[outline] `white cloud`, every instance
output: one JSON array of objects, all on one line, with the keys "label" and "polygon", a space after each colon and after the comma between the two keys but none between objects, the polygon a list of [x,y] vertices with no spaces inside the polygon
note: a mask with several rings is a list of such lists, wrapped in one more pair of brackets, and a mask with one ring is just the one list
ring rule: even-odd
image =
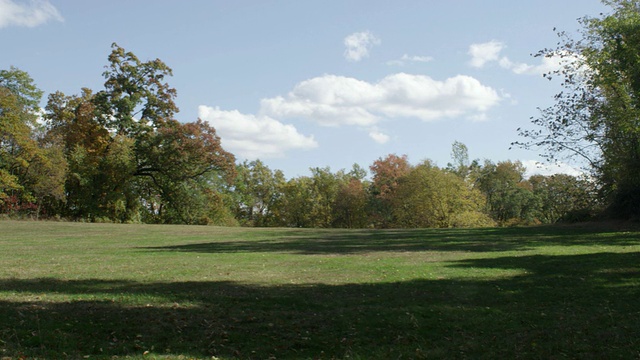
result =
[{"label": "white cloud", "polygon": [[523,63],[516,63],[512,62],[506,57],[501,58],[499,63],[503,68],[508,69],[519,75],[521,74],[530,75],[540,75],[547,74],[554,71],[560,70],[568,65],[576,65],[578,72],[585,70],[582,64],[578,62],[580,58],[579,55],[571,53],[560,53],[550,56],[544,56],[540,57],[540,64],[535,65],[531,65]]},{"label": "white cloud", "polygon": [[439,81],[423,75],[399,73],[387,76],[375,84],[345,76],[326,75],[303,81],[296,85],[293,90],[284,96],[262,99],[259,115],[243,114],[237,111],[223,111],[216,107],[199,106],[199,116],[216,128],[222,139],[225,148],[246,158],[282,157],[287,150],[298,149],[310,149],[318,146],[314,138],[302,135],[291,125],[286,125],[276,119],[296,118],[305,119],[323,126],[354,126],[367,132],[371,139],[381,145],[390,141],[390,136],[379,130],[377,124],[384,120],[400,118],[415,118],[425,121],[456,117],[464,117],[476,120],[486,119],[485,112],[500,102],[501,96],[493,89],[468,76],[461,75]]},{"label": "white cloud", "polygon": [[249,114],[243,114],[236,110],[230,111],[223,111],[218,108],[200,105],[199,110],[199,117],[214,126],[223,143],[224,148],[247,159],[282,157],[286,151],[296,149],[307,150],[319,146],[312,136],[301,135],[293,125],[287,125],[267,116],[256,116]]},{"label": "white cloud", "polygon": [[345,37],[344,42],[346,49],[344,53],[345,58],[350,61],[357,62],[369,56],[369,52],[372,47],[381,43],[382,42],[369,31],[365,31],[361,32],[354,33]]},{"label": "white cloud", "polygon": [[476,114],[468,116],[467,119],[468,119],[474,122],[480,122],[487,121],[488,119],[488,117],[486,113],[478,113],[480,114]]},{"label": "white cloud", "polygon": [[441,81],[435,80],[427,76],[398,73],[387,76],[375,84],[353,78],[333,75],[326,75],[301,82],[285,97],[263,99],[261,103],[261,114],[278,118],[305,118],[325,126],[351,125],[366,128],[370,128],[385,118],[416,118],[426,121],[462,116],[479,117],[502,99],[495,90],[482,84],[474,78],[460,75]]},{"label": "white cloud", "polygon": [[332,75],[327,75],[300,82],[286,97],[279,97],[261,100],[261,113],[280,118],[295,117],[308,118],[322,125],[329,126],[348,125],[369,126],[379,121],[379,117],[371,113],[367,108],[367,104],[382,101],[383,94],[369,83],[352,78]]},{"label": "white cloud", "polygon": [[574,56],[562,56],[557,55],[553,56],[549,56],[541,57],[541,61],[540,64],[534,65],[513,62],[506,57],[500,58],[499,65],[504,68],[510,70],[516,74],[535,75],[540,75],[561,69],[565,65],[574,62],[577,58]]},{"label": "white cloud", "polygon": [[387,65],[397,65],[401,66],[404,65],[408,62],[429,62],[434,60],[434,58],[430,56],[411,56],[407,54],[404,54],[400,59],[389,61],[388,60]]},{"label": "white cloud", "polygon": [[[481,68],[488,63],[493,62],[497,62],[499,66],[512,72],[519,75],[543,75],[563,68],[564,66],[573,64],[579,59],[578,55],[570,53],[559,53],[548,56],[544,56],[540,57],[540,63],[535,65],[524,63],[514,62],[506,56],[499,55],[506,46],[502,43],[492,39],[492,41],[485,43],[471,45],[468,52],[472,57],[469,64],[474,67]],[[576,66],[582,66],[578,62]]]},{"label": "white cloud", "polygon": [[528,160],[521,163],[526,167],[525,176],[527,178],[534,175],[541,175],[548,176],[556,174],[566,174],[578,177],[584,175],[584,172],[572,166],[562,162],[558,162],[553,164],[546,163],[542,163],[538,161],[532,160]]},{"label": "white cloud", "polygon": [[484,67],[486,63],[499,60],[499,55],[502,50],[505,46],[503,43],[495,40],[489,42],[476,44],[472,44],[469,48],[468,54],[471,55],[472,58],[469,63],[473,67],[480,68]]},{"label": "white cloud", "polygon": [[369,131],[369,135],[375,142],[379,144],[383,144],[387,143],[390,139],[388,135],[383,133],[376,128],[374,127]]},{"label": "white cloud", "polygon": [[0,28],[11,26],[19,26],[34,27],[45,23],[50,20],[63,21],[63,18],[55,7],[46,0],[33,0],[28,2],[16,2],[13,0],[0,0]]}]

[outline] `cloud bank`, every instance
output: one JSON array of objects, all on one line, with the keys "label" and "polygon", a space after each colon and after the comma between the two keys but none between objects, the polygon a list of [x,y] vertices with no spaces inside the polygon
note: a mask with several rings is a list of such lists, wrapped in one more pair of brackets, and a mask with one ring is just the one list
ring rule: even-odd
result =
[{"label": "cloud bank", "polygon": [[0,28],[12,26],[35,27],[45,23],[51,20],[60,21],[65,21],[56,8],[46,0],[35,0],[27,2],[16,2],[12,0],[0,0]]},{"label": "cloud bank", "polygon": [[417,118],[424,121],[430,121],[461,116],[481,115],[497,104],[501,98],[495,90],[482,84],[474,78],[460,75],[441,81],[422,75],[415,75],[404,73],[398,73],[387,76],[375,84],[353,78],[333,75],[326,75],[301,82],[286,96],[264,99],[261,103],[261,113],[277,118],[304,118],[325,126],[353,125],[363,127],[373,126],[385,118]]},{"label": "cloud bank", "polygon": [[333,75],[325,75],[300,82],[287,95],[261,99],[259,114],[244,114],[236,110],[226,111],[217,107],[199,106],[199,117],[215,127],[225,147],[247,159],[281,157],[289,150],[307,150],[319,147],[313,136],[304,136],[292,125],[280,122],[284,119],[304,120],[322,126],[333,127],[352,126],[364,131],[377,144],[385,144],[392,138],[379,127],[381,122],[409,118],[431,121],[459,117],[475,120],[486,119],[486,112],[501,101],[501,96],[492,88],[484,85],[472,77],[459,75],[440,81],[427,76],[398,73],[387,76],[378,82],[373,83],[349,77]]}]

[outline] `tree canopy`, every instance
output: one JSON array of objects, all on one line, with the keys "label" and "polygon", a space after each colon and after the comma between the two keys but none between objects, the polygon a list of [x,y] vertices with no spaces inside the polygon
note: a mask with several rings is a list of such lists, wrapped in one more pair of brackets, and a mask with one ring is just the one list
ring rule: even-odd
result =
[{"label": "tree canopy", "polygon": [[142,61],[132,53],[113,43],[104,75],[104,88],[96,92],[83,88],[78,95],[66,95],[60,92],[50,94],[44,111],[38,108],[43,94],[27,73],[14,67],[0,71],[0,212],[5,214],[24,213],[97,221],[173,223],[207,223],[223,214],[231,216],[230,212],[220,211],[222,204],[216,194],[235,179],[235,156],[223,149],[214,128],[204,121],[182,122],[175,119],[178,109],[174,102],[177,93],[166,81],[173,71],[160,60]]},{"label": "tree canopy", "polygon": [[520,129],[520,133],[527,140],[516,143],[528,148],[541,148],[549,159],[555,159],[562,154],[583,159],[597,178],[611,214],[623,217],[635,217],[640,215],[640,60],[640,0],[607,0],[602,2],[611,8],[611,12],[597,17],[585,17],[581,19],[582,29],[577,40],[563,32],[559,33],[560,41],[557,48],[543,50],[537,55],[562,59],[563,67],[546,75],[550,79],[559,77],[562,81],[563,90],[555,96],[555,104],[549,108],[541,110],[540,116],[533,119],[534,129]]},{"label": "tree canopy", "polygon": [[[225,150],[215,129],[200,119],[186,123],[177,119],[176,92],[167,82],[173,71],[160,60],[143,61],[133,54],[113,43],[104,75],[105,81],[102,89],[80,89],[79,94],[50,93],[43,110],[39,106],[43,94],[27,73],[14,67],[0,71],[0,214],[12,216],[52,217],[86,221],[200,224],[340,228],[463,227],[551,223],[565,219],[590,217],[598,205],[593,181],[567,176],[537,176],[526,180],[522,163],[508,161],[498,162],[470,160],[467,146],[457,141],[452,144],[452,162],[443,169],[428,159],[412,165],[406,155],[389,154],[376,160],[369,166],[370,174],[360,165],[334,171],[328,167],[312,167],[309,175],[286,179],[282,171],[271,169],[260,160],[237,162],[234,155]],[[613,157],[603,157],[602,163],[613,167]],[[602,176],[612,176],[603,165]]]}]

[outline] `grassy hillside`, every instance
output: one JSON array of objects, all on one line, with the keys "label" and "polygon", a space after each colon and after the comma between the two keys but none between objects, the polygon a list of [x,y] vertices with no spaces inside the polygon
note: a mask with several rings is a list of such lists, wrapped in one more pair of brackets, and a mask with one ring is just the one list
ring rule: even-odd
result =
[{"label": "grassy hillside", "polygon": [[456,230],[350,230],[264,229],[1,221],[0,226],[0,358],[86,358],[93,359],[136,358],[302,359],[311,358],[390,359],[400,358],[544,358],[640,358],[640,232],[577,227]]}]

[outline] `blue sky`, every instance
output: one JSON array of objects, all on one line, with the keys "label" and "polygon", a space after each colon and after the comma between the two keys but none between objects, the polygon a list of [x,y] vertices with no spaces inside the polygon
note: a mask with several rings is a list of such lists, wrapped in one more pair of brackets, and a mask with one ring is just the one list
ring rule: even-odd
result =
[{"label": "blue sky", "polygon": [[[28,72],[47,94],[59,90],[69,95],[79,93],[83,86],[99,91],[104,81],[101,76],[113,41],[144,60],[159,58],[173,69],[174,75],[168,82],[178,90],[179,121],[194,121],[199,117],[215,126],[225,148],[242,160],[259,158],[273,169],[282,169],[287,177],[308,175],[310,167],[350,168],[355,162],[366,168],[376,159],[392,153],[408,155],[412,164],[428,158],[445,167],[450,160],[451,145],[455,140],[467,145],[471,159],[520,160],[534,170],[532,164],[540,159],[536,151],[509,148],[512,141],[518,140],[517,128],[530,126],[530,117],[538,114],[537,108],[551,105],[559,84],[542,79],[542,73],[556,65],[552,59],[545,61],[530,54],[558,43],[553,27],[573,33],[580,28],[577,19],[585,15],[596,16],[607,9],[597,0],[497,0],[405,1],[347,0],[302,1],[126,0],[95,1],[75,0],[0,0],[0,69],[14,66]],[[567,170],[553,165],[552,171]]]}]

